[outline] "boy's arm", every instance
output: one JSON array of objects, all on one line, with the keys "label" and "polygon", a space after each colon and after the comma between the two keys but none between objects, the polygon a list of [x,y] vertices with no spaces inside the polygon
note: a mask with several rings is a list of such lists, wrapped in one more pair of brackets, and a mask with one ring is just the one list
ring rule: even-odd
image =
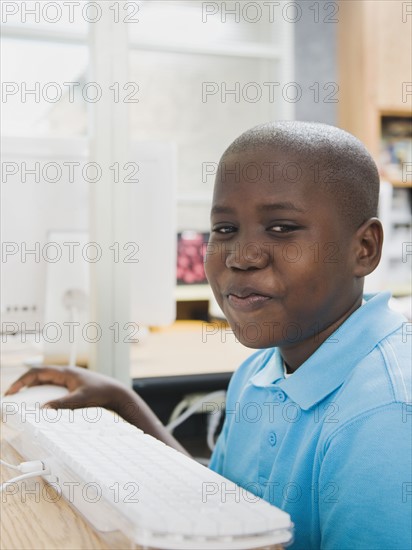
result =
[{"label": "boy's arm", "polygon": [[60,399],[47,403],[46,406],[57,409],[61,408],[72,409],[94,406],[100,406],[114,411],[127,421],[141,429],[146,433],[160,440],[179,451],[188,455],[186,451],[165,427],[143,399],[132,390],[112,378],[78,367],[43,367],[31,369],[12,384],[5,394],[9,395],[15,393],[24,387],[45,384],[53,384],[67,387],[70,393]]},{"label": "boy's arm", "polygon": [[319,479],[319,508],[321,539],[321,549],[328,550],[343,548],[383,550],[388,548],[403,550],[409,547],[412,539],[412,512],[411,422],[410,417],[405,416],[402,404],[396,403],[391,405],[368,412],[355,419],[348,425],[340,427],[331,440],[322,463]]}]

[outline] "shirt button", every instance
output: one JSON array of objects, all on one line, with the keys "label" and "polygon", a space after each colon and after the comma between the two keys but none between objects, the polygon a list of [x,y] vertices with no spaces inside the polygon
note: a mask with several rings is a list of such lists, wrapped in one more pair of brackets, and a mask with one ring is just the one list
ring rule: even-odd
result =
[{"label": "shirt button", "polygon": [[274,395],[275,401],[284,402],[286,400],[286,396],[284,392],[282,391],[276,391]]},{"label": "shirt button", "polygon": [[275,446],[277,441],[277,437],[275,432],[271,432],[269,436],[269,442],[271,446]]}]

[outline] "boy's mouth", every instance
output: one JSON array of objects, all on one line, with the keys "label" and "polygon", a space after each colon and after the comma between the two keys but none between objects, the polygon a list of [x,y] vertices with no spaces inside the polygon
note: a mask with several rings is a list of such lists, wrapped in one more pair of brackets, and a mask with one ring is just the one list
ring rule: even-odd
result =
[{"label": "boy's mouth", "polygon": [[232,308],[245,311],[249,311],[260,308],[262,306],[272,299],[272,297],[268,295],[261,293],[255,289],[245,288],[243,289],[231,289],[227,294],[227,299],[229,303]]}]

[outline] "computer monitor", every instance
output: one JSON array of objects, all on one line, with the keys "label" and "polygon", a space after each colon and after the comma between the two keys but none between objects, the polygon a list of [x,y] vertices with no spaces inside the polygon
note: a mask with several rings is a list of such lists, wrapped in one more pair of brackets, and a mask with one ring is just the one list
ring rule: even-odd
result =
[{"label": "computer monitor", "polygon": [[131,287],[123,290],[130,296],[130,321],[140,325],[163,325],[172,323],[175,318],[174,290],[176,279],[176,160],[175,145],[163,142],[131,143],[133,166],[128,167],[129,180],[121,183],[130,186],[131,229],[129,243],[91,243],[89,237],[89,184],[96,176],[96,169],[88,160],[87,141],[82,139],[59,140],[10,138],[3,141],[1,224],[2,239],[1,292],[3,342],[14,333],[23,334],[35,331],[44,345],[44,350],[50,361],[69,362],[73,348],[70,343],[76,333],[78,363],[87,361],[87,349],[93,338],[92,334],[86,339],[79,336],[88,320],[87,314],[90,296],[88,272],[100,246],[112,247],[106,253],[121,253],[121,261],[127,261],[130,271]]}]

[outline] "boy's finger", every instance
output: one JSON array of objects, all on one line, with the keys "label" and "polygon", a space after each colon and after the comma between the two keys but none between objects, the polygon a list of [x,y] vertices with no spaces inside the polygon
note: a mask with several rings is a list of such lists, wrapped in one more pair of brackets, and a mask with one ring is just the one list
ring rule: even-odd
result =
[{"label": "boy's finger", "polygon": [[31,369],[19,378],[9,387],[5,393],[5,395],[10,395],[15,393],[24,387],[29,387],[50,382],[60,385],[64,385],[64,376],[62,372],[49,367],[41,368],[35,368]]},{"label": "boy's finger", "polygon": [[12,383],[10,387],[6,390],[5,395],[9,395],[13,394],[17,392],[24,387],[31,384],[35,384],[37,378],[37,374],[31,370],[26,373],[19,378],[14,382]]}]

